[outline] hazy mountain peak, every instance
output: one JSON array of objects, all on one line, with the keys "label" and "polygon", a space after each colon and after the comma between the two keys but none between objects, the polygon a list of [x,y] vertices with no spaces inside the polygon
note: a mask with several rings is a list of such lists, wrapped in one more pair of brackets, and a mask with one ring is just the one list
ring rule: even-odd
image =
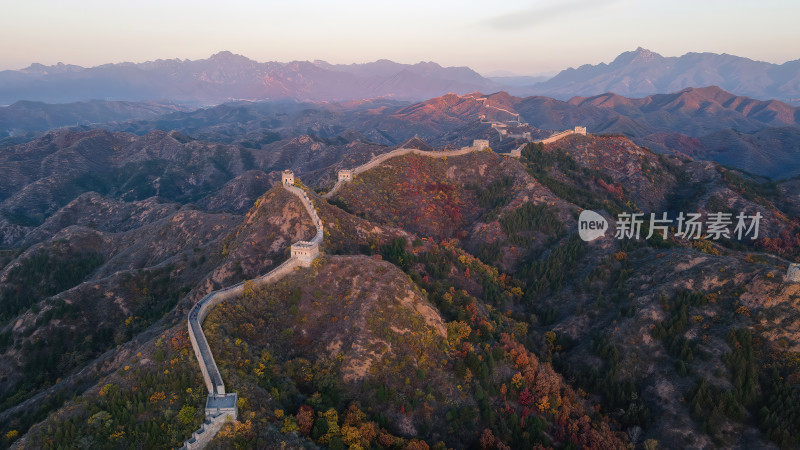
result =
[{"label": "hazy mountain peak", "polygon": [[229,51],[225,50],[216,53],[210,56],[209,59],[224,59],[238,56],[242,56],[241,55],[237,55]]},{"label": "hazy mountain peak", "polygon": [[256,62],[242,55],[236,54],[229,51],[221,51],[217,53],[212,55],[208,59],[208,61],[220,63],[233,62]]},{"label": "hazy mountain peak", "polygon": [[84,68],[80,66],[68,64],[64,64],[63,62],[58,62],[57,64],[49,66],[44,65],[40,63],[33,63],[28,67],[20,70],[22,73],[39,74],[43,75],[55,73],[63,73],[78,72],[84,70]]},{"label": "hazy mountain peak", "polygon": [[442,68],[442,66],[432,61],[421,61],[413,65],[414,67],[423,68],[427,68],[438,69]]},{"label": "hazy mountain peak", "polygon": [[610,66],[614,66],[634,64],[644,64],[664,60],[664,57],[657,53],[651,51],[642,47],[638,47],[636,50],[622,53],[612,62]]},{"label": "hazy mountain peak", "polygon": [[796,104],[800,101],[800,65],[791,61],[780,65],[726,54],[706,53],[688,53],[678,57],[666,57],[645,48],[639,47],[635,50],[622,53],[609,64],[584,65],[577,68],[564,70],[549,80],[534,85],[523,93],[544,95],[566,100],[575,96],[593,96],[608,92],[612,92],[629,97],[641,97],[656,94],[674,93],[689,87],[716,86],[735,95],[742,95],[764,100],[772,98]]}]

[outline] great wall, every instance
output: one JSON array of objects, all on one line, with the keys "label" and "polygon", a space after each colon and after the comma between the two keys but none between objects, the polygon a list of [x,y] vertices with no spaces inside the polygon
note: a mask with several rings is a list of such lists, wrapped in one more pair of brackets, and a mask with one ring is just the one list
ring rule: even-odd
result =
[{"label": "great wall", "polygon": [[586,135],[587,133],[585,127],[579,127],[575,126],[573,130],[566,130],[552,135],[547,138],[541,140],[533,141],[538,143],[547,144],[556,141],[573,134],[578,135]]},{"label": "great wall", "polygon": [[[571,135],[587,135],[586,127],[580,127],[576,126],[571,130],[566,130],[552,135],[544,139],[537,140],[529,142],[546,144],[551,143]],[[521,158],[521,150],[528,144],[523,144],[510,152],[509,156],[517,158]]]},{"label": "great wall", "polygon": [[[480,102],[484,108],[489,108],[509,114],[512,118],[512,121],[508,122],[489,121],[483,123],[489,123],[493,128],[497,130],[503,140],[504,137],[520,138],[528,140],[528,142],[534,142],[546,144],[554,142],[567,136],[575,134],[580,135],[587,135],[586,128],[577,126],[570,130],[561,131],[541,140],[531,140],[531,131],[523,132],[516,134],[511,133],[506,129],[515,121],[517,126],[528,127],[528,123],[522,123],[520,114],[508,110],[497,106],[491,105],[486,103],[487,97],[477,97],[472,94],[469,94],[458,97],[463,98],[469,98]],[[511,156],[519,157],[519,154],[524,145],[511,152]],[[483,114],[480,119],[483,121],[485,117]]]},{"label": "great wall", "polygon": [[255,287],[274,282],[293,271],[296,267],[309,267],[319,253],[319,247],[324,236],[323,224],[306,192],[294,185],[294,174],[288,170],[283,172],[281,185],[288,191],[299,198],[308,212],[317,230],[314,238],[309,241],[299,241],[291,245],[290,258],[278,267],[260,277],[209,293],[196,303],[189,313],[187,317],[189,336],[208,391],[205,410],[205,421],[183,445],[183,449],[198,449],[206,446],[227,421],[238,419],[238,394],[226,392],[224,383],[202,328],[202,323],[213,308],[223,301],[238,297],[243,292],[246,282]]},{"label": "great wall", "polygon": [[[294,185],[294,174],[289,170],[284,170],[281,179],[281,186],[300,199],[315,225],[317,232],[310,241],[299,241],[291,245],[290,258],[281,265],[264,275],[208,294],[195,304],[187,317],[189,336],[203,376],[208,392],[205,409],[205,421],[183,445],[183,449],[203,449],[219,431],[227,421],[238,420],[238,394],[226,392],[224,383],[202,328],[202,323],[214,307],[223,301],[233,299],[241,295],[247,282],[255,288],[276,281],[299,267],[309,267],[319,253],[319,247],[322,242],[324,234],[323,224],[306,192]],[[339,169],[337,182],[331,190],[321,197],[330,199],[344,184],[353,180],[355,176],[373,168],[392,158],[408,154],[413,154],[437,158],[459,156],[489,148],[489,140],[474,140],[473,145],[455,150],[429,151],[412,148],[400,148],[373,158],[368,162],[353,169]],[[538,142],[548,143],[573,134],[587,134],[584,126],[558,133]]]},{"label": "great wall", "polygon": [[429,151],[412,148],[400,148],[387,153],[376,156],[366,163],[353,169],[343,169],[338,172],[338,179],[335,185],[330,191],[323,195],[323,198],[331,198],[340,188],[345,183],[353,180],[353,177],[357,175],[373,168],[389,159],[408,154],[415,154],[425,156],[440,158],[451,156],[458,156],[485,149],[489,147],[488,140],[475,140],[472,147],[462,147],[461,149],[440,151]]},{"label": "great wall", "polygon": [[[333,188],[321,197],[328,199],[332,197],[341,187],[345,183],[353,180],[353,177],[375,167],[380,164],[392,158],[412,153],[418,155],[441,158],[451,156],[458,156],[477,151],[479,151],[489,148],[489,140],[474,140],[472,146],[464,147],[456,150],[434,151],[429,151],[412,148],[400,148],[387,153],[376,156],[366,163],[353,169],[343,169],[338,172],[338,178]],[[552,135],[544,139],[531,142],[547,144],[571,135],[587,135],[586,127],[580,127],[576,126],[571,130],[566,130]],[[528,144],[524,144],[516,149],[511,151],[508,155],[517,158],[521,157],[521,149]],[[509,111],[502,110],[511,114]]]},{"label": "great wall", "polygon": [[483,97],[476,97],[471,94],[467,94],[458,97],[463,98],[470,98],[477,101],[480,101],[483,107],[495,109],[495,110],[504,112],[514,117],[518,123],[520,120],[520,114],[518,113],[512,112],[506,109],[502,108],[492,105],[486,104],[487,98]]}]

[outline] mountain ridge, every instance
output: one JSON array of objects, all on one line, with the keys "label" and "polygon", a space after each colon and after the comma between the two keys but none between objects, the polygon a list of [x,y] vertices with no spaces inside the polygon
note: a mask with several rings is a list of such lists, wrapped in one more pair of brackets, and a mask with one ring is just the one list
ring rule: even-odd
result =
[{"label": "mountain ridge", "polygon": [[546,95],[565,100],[574,96],[593,96],[608,92],[614,92],[626,96],[645,96],[678,91],[685,88],[718,85],[723,89],[736,94],[763,99],[772,98],[796,104],[800,103],[800,59],[777,64],[726,54],[690,52],[678,57],[665,57],[655,52],[640,47],[633,51],[624,52],[609,63],[585,64],[578,67],[565,69],[550,79],[519,90],[519,93]]},{"label": "mountain ridge", "polygon": [[420,62],[416,64],[404,64],[383,60],[365,64],[335,65],[320,61],[261,62],[227,51],[221,51],[203,60],[161,59],[139,63],[125,62],[86,67],[61,63],[49,66],[35,63],[24,69],[0,71],[0,104],[10,104],[20,100],[29,100],[61,103],[103,98],[133,101],[168,99],[179,102],[206,104],[241,99],[349,100],[378,97],[405,99],[421,99],[452,92],[466,93],[479,89],[498,88],[499,84],[483,77],[467,67],[443,67],[433,62]]},{"label": "mountain ridge", "polygon": [[229,51],[218,52],[205,59],[159,59],[137,63],[131,62],[111,63],[90,67],[61,63],[50,65],[34,63],[23,69],[0,71],[0,104],[10,104],[22,99],[62,103],[103,98],[128,101],[165,100],[201,105],[216,104],[238,99],[261,100],[287,99],[321,101],[341,101],[380,97],[415,101],[451,93],[464,94],[475,91],[494,92],[506,90],[516,95],[542,95],[564,100],[577,96],[589,97],[612,91],[629,98],[676,92],[688,87],[718,86],[726,91],[763,100],[773,99],[800,105],[800,59],[777,64],[726,54],[692,52],[670,58],[640,47],[622,53],[608,63],[588,64],[568,68],[545,80],[538,76],[485,77],[466,66],[444,67],[432,61],[405,64],[383,59],[365,63],[333,64],[321,60],[280,62],[272,61],[260,62]]}]

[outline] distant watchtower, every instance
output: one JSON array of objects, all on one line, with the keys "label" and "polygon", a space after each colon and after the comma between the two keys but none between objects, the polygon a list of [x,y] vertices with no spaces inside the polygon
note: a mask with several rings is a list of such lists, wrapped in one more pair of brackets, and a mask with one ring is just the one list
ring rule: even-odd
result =
[{"label": "distant watchtower", "polygon": [[281,177],[282,184],[287,185],[294,185],[294,175],[292,171],[287,169],[282,172],[282,179]]},{"label": "distant watchtower", "polygon": [[793,263],[789,266],[786,277],[786,281],[792,283],[800,283],[800,264],[796,263]]},{"label": "distant watchtower", "polygon": [[578,126],[574,127],[574,134],[581,135],[585,135],[587,134],[586,127],[581,127]]},{"label": "distant watchtower", "polygon": [[353,171],[349,169],[343,169],[338,171],[338,180],[340,181],[344,181],[349,182],[353,180]]},{"label": "distant watchtower", "polygon": [[477,150],[482,150],[488,148],[489,148],[489,140],[477,139],[473,141],[473,147],[479,149]]}]

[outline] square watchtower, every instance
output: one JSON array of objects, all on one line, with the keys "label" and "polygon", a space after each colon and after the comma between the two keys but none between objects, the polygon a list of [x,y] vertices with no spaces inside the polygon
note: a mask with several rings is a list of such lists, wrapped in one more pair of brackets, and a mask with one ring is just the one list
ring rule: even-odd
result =
[{"label": "square watchtower", "polygon": [[349,169],[343,169],[338,171],[338,180],[340,181],[344,181],[349,182],[353,180],[353,171]]},{"label": "square watchtower", "polygon": [[291,245],[290,249],[291,257],[299,259],[303,266],[309,266],[319,255],[319,246],[317,242],[299,241]]},{"label": "square watchtower", "polygon": [[287,185],[294,185],[294,175],[292,171],[287,169],[282,172],[281,180],[282,184]]},{"label": "square watchtower", "polygon": [[482,150],[488,148],[489,148],[489,141],[484,139],[477,139],[473,141],[473,147],[477,148],[478,150]]}]

